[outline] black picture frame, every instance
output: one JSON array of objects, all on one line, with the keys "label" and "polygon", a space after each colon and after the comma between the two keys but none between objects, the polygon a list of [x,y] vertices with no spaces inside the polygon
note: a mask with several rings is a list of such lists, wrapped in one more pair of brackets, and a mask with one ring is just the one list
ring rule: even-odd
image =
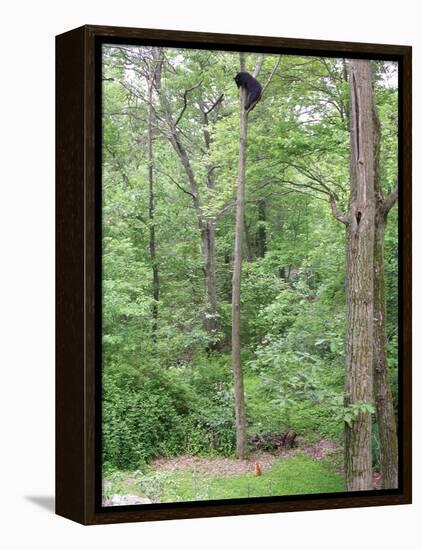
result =
[{"label": "black picture frame", "polygon": [[[412,49],[408,46],[371,44],[159,30],[97,26],[87,25],[56,36],[56,513],[83,524],[95,524],[310,510],[401,504],[411,503],[411,238],[411,175]],[[399,381],[400,408],[398,421],[399,435],[399,489],[284,497],[271,497],[163,504],[116,506],[107,508],[101,507],[101,453],[100,404],[101,388],[99,375],[101,342],[100,240],[101,202],[101,93],[100,56],[102,43],[120,43],[224,50],[392,60],[399,64],[399,300],[400,304],[399,345],[400,358]]]}]

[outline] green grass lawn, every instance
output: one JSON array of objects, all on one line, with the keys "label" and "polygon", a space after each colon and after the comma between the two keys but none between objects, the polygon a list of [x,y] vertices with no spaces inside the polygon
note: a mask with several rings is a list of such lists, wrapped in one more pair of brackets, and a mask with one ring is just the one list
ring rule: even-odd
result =
[{"label": "green grass lawn", "polygon": [[262,476],[256,476],[251,473],[236,476],[224,477],[195,472],[190,470],[174,471],[153,471],[146,473],[137,472],[131,473],[117,472],[105,478],[104,491],[106,497],[116,494],[131,494],[149,498],[154,502],[172,502],[257,497],[339,492],[344,491],[344,479],[334,471],[332,464],[326,461],[316,461],[305,455],[299,454],[287,459],[280,459],[269,469],[264,472]]}]

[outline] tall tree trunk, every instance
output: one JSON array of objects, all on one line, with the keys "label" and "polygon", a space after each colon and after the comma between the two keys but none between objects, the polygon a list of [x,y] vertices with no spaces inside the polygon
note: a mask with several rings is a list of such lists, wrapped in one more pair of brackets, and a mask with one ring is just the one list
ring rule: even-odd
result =
[{"label": "tall tree trunk", "polygon": [[[183,189],[184,192],[191,196],[196,213],[201,237],[201,246],[203,259],[204,263],[203,267],[206,305],[204,315],[204,327],[210,337],[208,347],[213,348],[215,344],[215,334],[217,330],[217,302],[216,279],[215,256],[215,219],[204,217],[202,210],[201,200],[198,182],[187,151],[183,143],[178,130],[170,103],[164,93],[160,91],[159,98],[165,113],[165,117],[170,135],[170,141],[176,154],[177,154],[185,172],[189,183],[189,190]],[[211,143],[211,138],[207,128],[208,121],[206,117],[206,113],[202,112],[204,119],[204,135],[207,148],[209,148]],[[209,167],[207,186],[211,189],[215,189],[215,178],[214,171]]]},{"label": "tall tree trunk", "polygon": [[202,231],[202,247],[204,262],[205,288],[206,304],[204,324],[206,332],[211,337],[207,347],[213,350],[216,346],[216,333],[218,328],[217,315],[217,285],[216,276],[215,253],[215,235],[216,231],[215,222],[212,218],[208,218],[203,222],[204,228]]},{"label": "tall tree trunk", "polygon": [[386,216],[385,208],[380,204],[377,209],[376,216],[374,252],[374,374],[374,392],[380,448],[380,465],[383,489],[398,488],[398,448],[395,415],[389,378],[386,351],[385,320],[386,314],[384,268],[384,251]]},{"label": "tall tree trunk", "polygon": [[259,258],[264,258],[267,250],[267,241],[266,228],[265,223],[267,219],[266,216],[266,205],[264,200],[260,200],[258,203],[258,222],[259,222],[257,234],[257,254]]},{"label": "tall tree trunk", "polygon": [[251,244],[251,240],[249,231],[250,227],[250,222],[248,225],[246,217],[246,213],[245,212],[244,219],[244,247],[246,255],[246,256],[249,262],[252,262],[254,257],[253,250],[253,248]]},{"label": "tall tree trunk", "polygon": [[[225,277],[224,284],[224,291],[226,298],[226,302],[231,303],[232,301],[232,287],[231,285],[232,281],[228,281],[228,277]],[[232,257],[225,253],[224,258],[224,273],[228,273],[232,270],[230,269],[231,263],[231,258]]]},{"label": "tall tree trunk", "polygon": [[388,366],[386,354],[387,345],[385,331],[386,307],[384,265],[385,231],[389,209],[396,203],[398,190],[394,190],[385,200],[382,189],[380,167],[380,148],[381,128],[377,109],[374,101],[373,106],[373,115],[375,135],[375,174],[374,183],[376,212],[375,217],[374,262],[374,360],[373,373],[374,393],[380,450],[380,464],[381,476],[384,489],[398,488],[398,445],[394,407],[388,372]]},{"label": "tall tree trunk", "polygon": [[[245,87],[240,87],[240,146],[237,185],[236,214],[233,274],[232,285],[232,365],[234,381],[236,432],[236,458],[244,458],[247,452],[246,437],[246,420],[244,390],[243,373],[240,358],[240,293],[242,258],[242,236],[244,221],[245,170],[246,166],[246,154],[248,114],[245,109],[246,93]],[[241,72],[244,70],[244,54],[240,53]]]},{"label": "tall tree trunk", "polygon": [[[216,222],[214,217],[205,217],[202,223],[204,227],[202,234],[202,246],[204,261],[205,285],[205,291],[206,305],[204,323],[205,329],[210,338],[208,344],[208,348],[212,350],[217,347],[216,335],[218,330],[217,307],[217,286],[216,263]],[[218,110],[222,96],[209,109],[203,103],[201,109],[203,120],[203,132],[205,145],[209,155],[211,153],[212,137],[209,131],[209,121],[208,114],[214,109]],[[209,190],[214,191],[216,187],[216,178],[215,167],[211,163],[207,168],[207,186]]]},{"label": "tall tree trunk", "polygon": [[373,396],[373,272],[375,214],[374,193],[374,135],[372,77],[370,62],[363,60],[351,60],[349,68],[350,96],[350,132],[351,140],[349,222],[347,226],[347,275],[346,280],[347,314],[346,362],[345,383],[345,404],[346,410],[354,405],[358,412],[350,423],[345,423],[345,463],[346,485],[348,491],[367,490],[372,489],[371,413],[362,409],[362,405],[371,404]]},{"label": "tall tree trunk", "polygon": [[154,184],[153,161],[153,132],[152,128],[153,124],[153,85],[155,77],[155,67],[151,73],[148,85],[148,104],[147,127],[147,144],[148,166],[149,209],[149,245],[150,257],[152,268],[152,292],[153,296],[152,315],[152,340],[156,341],[157,324],[158,314],[159,288],[159,270],[156,255],[155,220],[155,207]]}]

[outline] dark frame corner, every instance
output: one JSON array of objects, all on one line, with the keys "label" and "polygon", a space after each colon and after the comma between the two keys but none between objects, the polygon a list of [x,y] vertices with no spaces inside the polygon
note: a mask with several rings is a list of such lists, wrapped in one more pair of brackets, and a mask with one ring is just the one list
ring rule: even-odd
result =
[{"label": "dark frame corner", "polygon": [[[56,36],[56,364],[56,513],[83,524],[94,524],[186,518],[403,504],[411,503],[411,284],[411,176],[412,50],[410,46],[385,45],[173,31],[95,26],[87,25]],[[402,475],[399,489],[348,494],[288,497],[152,505],[148,509],[137,506],[114,507],[107,510],[99,506],[98,493],[100,482],[98,470],[99,455],[98,373],[96,367],[99,347],[98,314],[98,256],[100,201],[98,195],[99,138],[101,130],[99,103],[98,53],[101,43],[121,42],[242,51],[253,51],[395,60],[399,62],[400,117],[399,156],[400,195],[399,200],[400,262],[401,269],[400,292],[402,307],[401,332],[401,452],[400,459]]]}]

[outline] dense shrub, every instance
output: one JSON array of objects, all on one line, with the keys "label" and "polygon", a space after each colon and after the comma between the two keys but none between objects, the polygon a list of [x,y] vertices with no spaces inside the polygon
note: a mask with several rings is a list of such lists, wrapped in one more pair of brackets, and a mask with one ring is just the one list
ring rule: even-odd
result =
[{"label": "dense shrub", "polygon": [[189,411],[189,403],[186,388],[174,386],[170,377],[158,372],[152,373],[146,369],[139,374],[128,376],[105,374],[103,381],[103,459],[104,463],[121,469],[138,468],[153,457],[158,455],[177,452],[183,446],[184,428],[184,420]]},{"label": "dense shrub", "polygon": [[108,367],[103,378],[103,462],[106,468],[131,469],[139,469],[154,457],[162,455],[169,456],[187,452],[193,454],[220,453],[226,455],[233,453],[235,438],[233,395],[230,386],[230,372],[223,360],[207,363],[205,358],[199,358],[198,364],[193,367],[190,363],[177,367],[166,369],[156,365],[136,369],[122,365]]},{"label": "dense shrub", "polygon": [[189,417],[190,431],[187,437],[186,450],[192,453],[220,453],[228,456],[233,452],[235,445],[235,434],[234,401],[232,386],[232,377],[230,363],[230,355],[219,353],[207,355],[198,353],[188,367],[182,370],[180,374],[191,389],[196,398],[194,409]]}]

